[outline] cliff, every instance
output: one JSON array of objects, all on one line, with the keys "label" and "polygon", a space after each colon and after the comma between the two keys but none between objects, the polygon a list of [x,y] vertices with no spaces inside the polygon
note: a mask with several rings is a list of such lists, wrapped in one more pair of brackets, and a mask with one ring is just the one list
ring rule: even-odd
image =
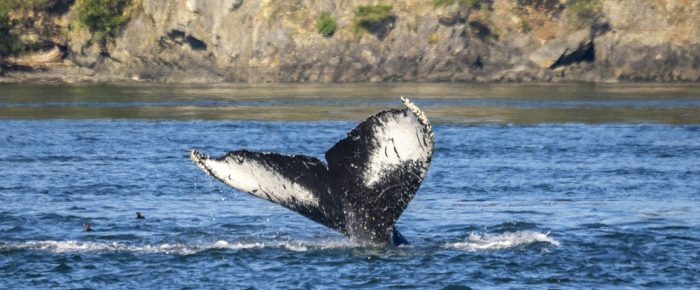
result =
[{"label": "cliff", "polygon": [[494,82],[537,82],[580,81],[603,82],[638,81],[700,81],[700,0],[450,0],[421,1],[307,0],[104,0],[113,5],[103,10],[89,10],[96,0],[31,0],[40,3],[0,7],[0,80],[6,82],[40,80],[73,81],[246,82],[439,81]]}]

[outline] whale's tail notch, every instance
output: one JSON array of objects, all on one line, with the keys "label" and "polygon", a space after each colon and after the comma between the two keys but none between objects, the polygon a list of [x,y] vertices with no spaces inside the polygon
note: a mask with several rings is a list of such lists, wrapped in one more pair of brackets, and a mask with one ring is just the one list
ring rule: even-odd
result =
[{"label": "whale's tail notch", "polygon": [[325,153],[326,163],[316,158],[299,155],[286,155],[275,153],[262,153],[243,150],[230,152],[223,157],[211,158],[194,150],[190,151],[190,159],[206,173],[239,190],[273,202],[295,211],[317,222],[339,231],[357,241],[376,244],[385,243],[401,244],[407,242],[394,226],[401,214],[415,195],[428,170],[434,146],[434,137],[431,125],[423,112],[407,99],[401,97],[406,109],[395,109],[379,112],[361,123]]}]

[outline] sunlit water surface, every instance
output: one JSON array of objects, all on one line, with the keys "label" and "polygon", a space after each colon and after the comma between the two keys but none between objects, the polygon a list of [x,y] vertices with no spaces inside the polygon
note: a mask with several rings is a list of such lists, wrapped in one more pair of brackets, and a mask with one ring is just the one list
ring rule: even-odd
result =
[{"label": "sunlit water surface", "polygon": [[[139,288],[376,288],[504,288],[699,287],[700,279],[700,87],[632,85],[616,86],[565,85],[555,86],[474,86],[439,84],[354,84],[346,85],[189,86],[54,86],[0,85],[0,288]],[[398,95],[411,96],[435,123],[436,149],[428,176],[397,225],[412,244],[400,247],[374,248],[353,244],[343,236],[283,208],[229,188],[202,173],[187,159],[187,149],[196,148],[215,156],[239,148],[307,154],[319,157],[357,123],[379,109],[400,106]],[[93,232],[83,232],[82,223],[92,223]],[[147,218],[135,220],[135,211],[141,211]]]}]

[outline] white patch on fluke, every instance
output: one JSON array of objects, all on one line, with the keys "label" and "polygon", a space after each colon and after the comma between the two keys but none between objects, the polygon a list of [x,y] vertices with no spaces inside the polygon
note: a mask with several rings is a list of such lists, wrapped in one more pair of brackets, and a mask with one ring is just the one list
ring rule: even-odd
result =
[{"label": "white patch on fluke", "polygon": [[507,232],[499,234],[484,234],[470,233],[465,242],[447,244],[445,247],[461,249],[472,251],[485,250],[493,250],[506,249],[538,242],[547,242],[554,246],[560,246],[559,242],[545,233],[530,231],[519,231],[515,232]]},{"label": "white patch on fluke", "polygon": [[[408,109],[408,114],[387,114],[374,129],[375,147],[371,149],[370,156],[368,162],[365,166],[364,175],[364,179],[366,187],[371,187],[386,176],[390,172],[397,169],[406,162],[413,161],[419,161],[423,162],[425,167],[420,174],[423,178],[427,172],[427,164],[433,149],[433,142],[432,129],[427,119],[423,113],[418,107],[414,105],[407,99],[402,97],[404,103]],[[429,136],[424,136],[426,132]]]},{"label": "white patch on fluke", "polygon": [[[295,182],[284,177],[275,171],[255,160],[242,157],[227,157],[222,160],[204,159],[200,160],[203,166],[208,169],[210,173],[227,184],[239,190],[276,203],[300,203],[311,206],[318,206],[319,201],[309,190]],[[236,161],[232,158],[240,158]]]}]

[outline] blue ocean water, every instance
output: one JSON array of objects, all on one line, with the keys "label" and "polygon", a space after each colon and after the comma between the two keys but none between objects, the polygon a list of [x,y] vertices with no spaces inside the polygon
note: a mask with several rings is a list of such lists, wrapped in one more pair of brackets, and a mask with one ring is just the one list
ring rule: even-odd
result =
[{"label": "blue ocean water", "polygon": [[[444,122],[435,124],[436,148],[429,174],[397,225],[411,245],[376,249],[353,244],[341,235],[281,207],[234,190],[203,174],[186,156],[191,147],[216,156],[240,148],[305,154],[320,157],[360,121],[319,119],[308,121],[255,120],[153,119],[141,118],[0,117],[0,288],[146,288],[312,288],[581,288],[630,287],[699,288],[700,278],[700,124],[654,122],[590,123],[570,122],[514,123],[500,122],[472,123]],[[93,232],[83,232],[83,223],[92,223]],[[143,212],[145,219],[135,219],[135,211]],[[577,106],[579,99],[562,107]]]}]

